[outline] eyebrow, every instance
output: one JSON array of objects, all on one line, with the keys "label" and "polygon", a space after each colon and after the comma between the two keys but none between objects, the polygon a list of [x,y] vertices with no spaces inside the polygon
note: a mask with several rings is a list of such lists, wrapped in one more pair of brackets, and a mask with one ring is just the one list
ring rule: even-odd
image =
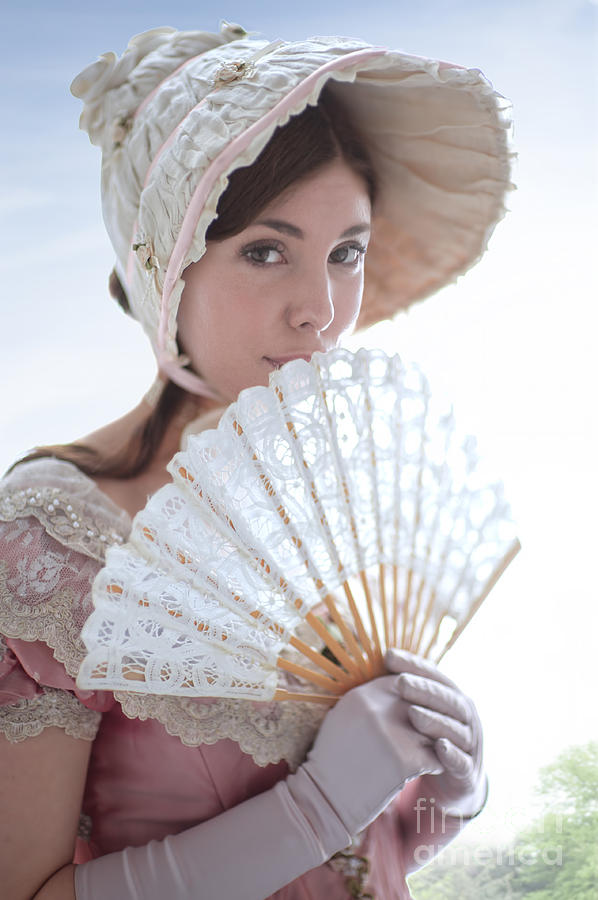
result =
[{"label": "eyebrow", "polygon": [[[263,225],[277,231],[300,239],[304,239],[305,235],[302,229],[283,220],[273,219],[260,219],[253,224],[258,225]],[[369,223],[362,223],[350,227],[343,232],[340,236],[342,238],[352,237],[364,233],[369,233],[371,229]]]}]

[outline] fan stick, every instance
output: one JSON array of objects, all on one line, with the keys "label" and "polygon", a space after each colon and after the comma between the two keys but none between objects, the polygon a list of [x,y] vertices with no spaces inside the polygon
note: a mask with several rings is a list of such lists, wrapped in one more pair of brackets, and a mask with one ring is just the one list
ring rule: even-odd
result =
[{"label": "fan stick", "polygon": [[393,608],[392,637],[392,646],[398,646],[398,613],[399,609],[398,590],[398,565],[393,563],[393,574],[392,578],[393,588]]},{"label": "fan stick", "polygon": [[419,617],[422,603],[422,597],[425,585],[425,583],[420,577],[420,584],[417,593],[415,608],[411,618],[411,628],[410,633],[405,645],[405,649],[408,649],[412,652],[417,652],[417,646],[415,634],[418,617]]},{"label": "fan stick", "polygon": [[387,649],[391,646],[390,639],[390,630],[389,613],[386,593],[385,572],[385,567],[384,563],[379,563],[379,586],[383,619],[385,649]]},{"label": "fan stick", "polygon": [[365,570],[361,570],[360,576],[365,596],[372,629],[372,635],[374,643],[374,647],[375,665],[380,665],[383,656],[377,625],[375,618],[372,597]]},{"label": "fan stick", "polygon": [[316,672],[306,667],[281,657],[277,661],[277,667],[305,679],[313,684],[317,685],[335,693],[341,694],[345,692],[346,687],[325,675]]},{"label": "fan stick", "polygon": [[[437,664],[454,643],[469,623],[501,576],[506,569],[521,549],[521,544],[516,537],[504,556],[495,567],[491,575],[484,586],[482,590],[472,605],[469,612],[463,621],[457,626],[450,639],[436,660]],[[436,639],[437,639],[440,626],[440,620],[438,624],[433,637],[430,641],[425,653],[429,653]]]},{"label": "fan stick", "polygon": [[336,696],[314,693],[291,692],[284,689],[277,689],[272,700],[283,701],[290,700],[304,702],[314,702],[329,705],[334,705],[340,697]]},{"label": "fan stick", "polygon": [[[326,657],[295,636],[291,636],[289,644],[312,661],[316,665],[320,667],[336,680],[343,682],[348,685],[352,685],[354,680],[341,666],[336,664]],[[334,650],[330,647],[329,648],[334,654]]]},{"label": "fan stick", "polygon": [[373,669],[375,666],[375,655],[368,635],[365,628],[348,581],[343,581],[343,587],[347,601],[353,617],[354,622],[361,644],[367,655],[368,659],[363,661],[367,667],[366,674],[368,678],[373,677]]},{"label": "fan stick", "polygon": [[[427,627],[432,618],[433,612],[436,604],[437,594],[437,585],[441,580],[445,573],[447,561],[452,545],[451,537],[449,536],[446,540],[440,559],[440,565],[436,572],[436,584],[432,585],[430,591],[430,596],[427,605],[414,652],[419,653],[422,641]],[[428,655],[431,648],[431,644],[429,644],[424,655]],[[462,489],[459,495],[459,500],[464,494],[464,489]]]},{"label": "fan stick", "polygon": [[359,664],[359,660],[363,661],[362,655],[358,645],[337,608],[332,595],[327,595],[324,600],[331,617],[340,630],[345,640],[355,654],[355,658],[351,657],[343,647],[334,638],[326,627],[312,611],[306,615],[305,620],[322,639],[335,656],[349,672],[359,679],[367,677],[367,673]]},{"label": "fan stick", "polygon": [[424,636],[425,630],[431,618],[435,606],[437,595],[437,593],[435,586],[431,591],[431,593],[426,608],[421,626],[419,630],[419,635],[413,651],[416,654],[420,652],[420,647]]},{"label": "fan stick", "polygon": [[406,650],[408,646],[407,637],[407,630],[409,618],[409,607],[411,596],[411,589],[413,577],[413,570],[410,568],[407,575],[407,582],[403,607],[403,611],[402,615],[403,621],[400,646]]}]

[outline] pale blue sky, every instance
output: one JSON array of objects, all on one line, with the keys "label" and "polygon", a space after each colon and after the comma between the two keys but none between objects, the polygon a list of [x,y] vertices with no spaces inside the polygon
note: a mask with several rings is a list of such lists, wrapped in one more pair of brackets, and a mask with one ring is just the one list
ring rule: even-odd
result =
[{"label": "pale blue sky", "polygon": [[482,69],[500,91],[514,102],[517,192],[509,197],[511,212],[497,230],[485,259],[462,281],[368,338],[420,362],[436,388],[454,400],[459,423],[476,433],[494,468],[503,476],[519,522],[524,549],[445,664],[478,702],[486,725],[488,763],[494,787],[487,823],[505,823],[514,807],[527,814],[527,792],[537,769],[568,744],[597,735],[595,667],[597,620],[595,563],[598,437],[595,414],[597,190],[597,6],[589,0],[436,0],[348,3],[303,0],[299,4],[184,2],[41,2],[12,4],[3,14],[0,90],[4,139],[0,145],[0,272],[2,277],[0,351],[3,418],[0,470],[31,444],[74,438],[118,415],[135,402],[152,380],[153,362],[139,330],[114,307],[104,287],[113,258],[99,218],[99,153],[76,128],[81,105],[67,91],[73,76],[105,50],[123,51],[131,34],[159,25],[215,30],[223,17],[275,39],[341,33]]}]

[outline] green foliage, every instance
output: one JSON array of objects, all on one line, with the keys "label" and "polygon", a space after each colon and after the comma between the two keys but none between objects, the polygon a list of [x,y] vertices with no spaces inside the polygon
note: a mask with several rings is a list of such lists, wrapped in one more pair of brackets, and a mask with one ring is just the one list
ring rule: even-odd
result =
[{"label": "green foliage", "polygon": [[448,847],[439,858],[410,878],[409,884],[415,900],[495,900],[595,900],[598,896],[598,742],[592,741],[585,745],[573,747],[561,753],[555,762],[540,771],[537,793],[544,811],[520,834],[510,848],[491,848],[469,845],[462,841],[454,848]]},{"label": "green foliage", "polygon": [[549,802],[551,811],[565,815],[569,818],[580,822],[594,820],[598,811],[598,741],[592,741],[585,745],[572,747],[560,754],[556,761],[540,771],[537,793]]},{"label": "green foliage", "polygon": [[458,847],[446,849],[435,861],[409,878],[409,886],[415,900],[467,900],[472,897],[478,900],[505,900],[521,896],[513,890],[513,881],[515,874],[513,866],[513,857],[509,848],[491,848],[460,843]]}]

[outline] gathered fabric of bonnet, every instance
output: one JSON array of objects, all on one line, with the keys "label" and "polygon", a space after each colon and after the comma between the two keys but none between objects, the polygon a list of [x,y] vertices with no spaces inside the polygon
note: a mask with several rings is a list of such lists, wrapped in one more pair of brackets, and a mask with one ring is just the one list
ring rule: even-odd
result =
[{"label": "gathered fabric of bonnet", "polygon": [[[148,412],[169,381],[195,396],[219,399],[217,393],[190,366],[177,341],[177,312],[185,284],[183,272],[206,253],[206,235],[234,170],[254,164],[278,128],[317,102],[324,88],[343,105],[366,146],[378,181],[358,329],[389,317],[458,278],[479,259],[504,209],[504,194],[510,189],[509,106],[480,72],[344,38],[314,38],[301,42],[266,41],[251,37],[239,26],[224,23],[219,34],[159,28],[134,37],[122,57],[107,53],[77,76],[71,90],[84,104],[80,125],[102,152],[102,198],[105,223],[116,254],[116,271],[130,311],[148,333],[161,373],[146,401]],[[148,897],[128,848],[171,846],[163,840],[196,830],[215,820],[223,823],[199,863],[201,875],[182,868],[171,897],[263,899],[266,887],[277,900],[410,897],[406,879],[417,846],[440,848],[459,831],[464,818],[445,816],[441,835],[426,816],[414,815],[421,782],[415,777],[358,834],[322,836],[314,826],[316,801],[304,801],[301,818],[281,789],[287,778],[298,774],[326,713],[318,704],[179,697],[81,690],[75,681],[85,650],[79,633],[92,608],[91,588],[110,544],[127,542],[132,517],[71,461],[50,456],[18,463],[0,484],[0,733],[17,747],[54,727],[91,746],[74,854],[77,898],[100,897],[92,867],[104,857],[130,873],[118,887],[106,862],[105,897]],[[272,851],[256,860],[252,832],[261,832]],[[285,869],[285,846],[296,841],[297,864]],[[253,805],[261,797],[275,797],[280,806]],[[275,878],[256,875],[253,868],[278,870]]]}]

